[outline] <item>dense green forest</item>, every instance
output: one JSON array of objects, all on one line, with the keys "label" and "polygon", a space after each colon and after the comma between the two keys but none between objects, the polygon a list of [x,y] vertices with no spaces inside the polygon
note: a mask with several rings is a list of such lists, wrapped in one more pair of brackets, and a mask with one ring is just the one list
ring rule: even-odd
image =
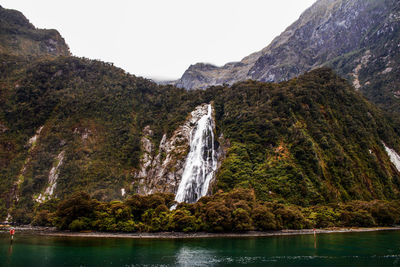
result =
[{"label": "dense green forest", "polygon": [[[399,146],[397,134],[382,112],[364,99],[345,81],[328,69],[319,69],[293,80],[277,84],[248,81],[229,86],[212,87],[204,91],[187,91],[170,86],[159,86],[148,80],[131,75],[107,63],[85,59],[69,57],[30,61],[18,57],[4,56],[2,68],[2,84],[0,121],[3,131],[0,140],[2,146],[1,167],[2,217],[6,216],[8,212],[23,222],[30,222],[35,215],[31,212],[40,204],[35,201],[47,186],[50,169],[57,164],[57,156],[63,151],[65,158],[61,166],[55,194],[60,200],[83,190],[99,201],[121,200],[133,194],[135,183],[134,174],[138,167],[141,154],[140,140],[143,128],[149,124],[154,131],[153,142],[157,144],[164,133],[170,135],[196,106],[203,103],[214,103],[217,136],[223,136],[225,141],[221,145],[227,154],[218,173],[212,191],[230,192],[236,188],[245,188],[253,190],[258,201],[274,201],[306,207],[319,204],[340,203],[355,200],[390,200],[399,198],[400,177],[398,172],[391,163],[383,148],[382,141],[398,151]],[[29,145],[28,140],[43,126],[38,140]],[[122,197],[119,190],[123,187],[127,189],[127,196]]]},{"label": "dense green forest", "polygon": [[[62,197],[78,190],[87,190],[101,199],[110,200],[119,196],[119,190],[126,182],[128,189],[134,171],[138,164],[141,151],[139,142],[143,127],[150,124],[154,130],[156,139],[160,139],[163,132],[171,132],[175,125],[186,118],[188,112],[203,100],[194,97],[190,99],[184,90],[171,87],[159,87],[150,81],[127,74],[122,70],[102,62],[68,57],[62,57],[52,60],[40,60],[24,65],[22,61],[14,69],[10,67],[13,63],[3,65],[4,73],[8,73],[3,80],[3,86],[0,118],[4,131],[0,138],[3,148],[0,163],[2,167],[1,178],[1,190],[7,202],[10,198],[7,194],[18,179],[23,179],[18,189],[21,195],[18,205],[30,210],[33,204],[32,198],[43,190],[47,182],[47,177],[56,157],[61,151],[65,151],[66,160],[61,170],[57,188],[57,196]],[[32,147],[27,145],[29,139],[43,125],[39,140]],[[83,133],[87,133],[87,138],[82,138]]]},{"label": "dense green forest", "polygon": [[181,203],[173,212],[167,208],[173,204],[174,195],[161,193],[145,196],[135,195],[123,201],[101,202],[92,198],[87,193],[79,192],[60,202],[53,201],[37,206],[32,225],[55,226],[59,229],[76,231],[89,230],[116,232],[158,232],[162,231],[191,232],[205,231],[210,232],[240,232],[252,230],[263,231],[286,229],[303,229],[315,227],[345,227],[354,226],[358,227],[391,226],[400,222],[400,201],[381,201],[377,200],[369,202],[361,201],[304,207],[276,202],[265,202],[257,200],[253,191],[248,189],[235,189],[227,193],[220,192],[211,196],[201,198],[196,204]]},{"label": "dense green forest", "polygon": [[373,199],[398,198],[400,182],[398,172],[385,160],[386,156],[382,148],[382,141],[399,150],[399,139],[397,133],[379,109],[370,104],[345,81],[327,69],[319,69],[292,80],[278,84],[269,84],[251,81],[236,84],[231,87],[211,88],[215,93],[215,105],[219,129],[230,142],[227,158],[223,163],[218,175],[218,188],[229,190],[240,184],[254,188],[258,197],[263,200],[276,199],[283,199],[288,202],[303,205],[360,199],[368,200]]},{"label": "dense green forest", "polygon": [[[56,226],[61,229],[81,230],[90,229],[105,231],[235,231],[338,226],[378,226],[399,223],[400,173],[391,162],[384,148],[384,144],[396,151],[400,151],[399,129],[394,119],[369,102],[346,81],[328,68],[316,69],[297,78],[276,84],[248,80],[231,85],[211,87],[205,90],[188,91],[168,85],[158,85],[150,80],[134,76],[109,63],[69,56],[68,48],[57,32],[35,29],[21,13],[0,8],[0,220],[5,219],[9,213],[16,223]],[[165,133],[169,138],[196,107],[205,103],[211,103],[215,111],[216,137],[215,144],[223,152],[219,159],[220,167],[212,184],[212,195],[204,197],[196,204],[179,204],[176,210],[169,210],[174,203],[174,195],[159,191],[147,196],[136,195],[138,180],[135,175],[139,169],[144,152],[141,142],[145,127],[149,126],[153,133],[151,140],[156,149]],[[50,185],[50,178],[54,179],[52,189],[54,194],[44,196]]]}]

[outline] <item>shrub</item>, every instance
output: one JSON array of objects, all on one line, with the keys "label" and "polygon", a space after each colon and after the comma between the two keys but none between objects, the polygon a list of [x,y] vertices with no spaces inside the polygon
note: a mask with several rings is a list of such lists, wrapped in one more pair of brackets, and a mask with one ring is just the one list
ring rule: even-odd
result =
[{"label": "shrub", "polygon": [[69,230],[73,231],[77,231],[88,230],[90,229],[90,221],[89,219],[85,217],[81,217],[81,218],[73,220],[68,226]]},{"label": "shrub", "polygon": [[301,212],[297,207],[291,206],[285,206],[281,205],[278,209],[274,210],[274,213],[276,217],[280,222],[283,228],[290,229],[299,229],[310,228],[311,224],[308,220],[307,221]]},{"label": "shrub", "polygon": [[137,230],[137,226],[133,220],[127,220],[129,221],[118,222],[117,224],[117,228],[119,231],[126,232],[136,232]]},{"label": "shrub", "polygon": [[238,208],[233,211],[232,216],[233,230],[236,231],[248,231],[253,229],[252,222],[252,220],[249,214],[249,212],[242,208]]},{"label": "shrub", "polygon": [[339,219],[339,214],[337,214],[333,208],[324,206],[317,206],[312,208],[313,212],[311,213],[309,217],[314,223],[315,227],[323,227],[321,228],[332,227],[338,225]]},{"label": "shrub", "polygon": [[52,214],[47,210],[42,210],[38,212],[37,212],[33,219],[32,224],[32,225],[37,226],[52,226],[52,219],[51,221]]},{"label": "shrub", "polygon": [[171,217],[170,226],[170,230],[176,231],[191,232],[195,231],[197,229],[196,222],[196,217],[192,216],[189,211],[185,210],[176,210]]},{"label": "shrub", "polygon": [[399,222],[400,220],[400,212],[388,202],[380,201],[374,201],[370,207],[370,211],[375,220],[378,225],[386,226],[390,226],[395,224]]},{"label": "shrub", "polygon": [[12,209],[11,214],[13,221],[14,222],[18,224],[27,224],[31,223],[32,219],[33,219],[33,215],[32,211],[29,211],[23,208],[19,208],[14,210],[13,211]]},{"label": "shrub", "polygon": [[281,228],[281,227],[277,222],[275,218],[275,216],[271,211],[270,209],[265,206],[259,204],[254,208],[253,213],[253,219],[254,225],[257,231],[258,230],[264,231],[267,230],[276,230]]},{"label": "shrub", "polygon": [[231,231],[232,229],[232,221],[231,210],[222,202],[209,202],[207,207],[205,209],[204,219],[206,228],[210,231],[215,232]]},{"label": "shrub", "polygon": [[376,224],[373,218],[370,213],[364,210],[360,210],[356,211],[342,211],[340,217],[341,223],[345,226],[351,226],[368,227],[375,226]]}]

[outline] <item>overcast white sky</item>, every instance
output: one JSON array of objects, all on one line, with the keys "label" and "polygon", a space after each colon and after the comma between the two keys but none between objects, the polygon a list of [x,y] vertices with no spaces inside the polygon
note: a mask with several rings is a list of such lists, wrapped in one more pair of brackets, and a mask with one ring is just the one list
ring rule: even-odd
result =
[{"label": "overcast white sky", "polygon": [[316,0],[149,0],[70,0],[66,1],[46,0],[0,0],[0,4],[5,8],[16,9],[22,12],[38,28],[57,29],[65,39],[74,55],[111,62],[133,74],[155,79],[178,79],[191,63],[204,62],[220,65],[233,61],[239,61],[244,57],[265,47],[287,27],[297,19],[304,10],[313,4]]}]

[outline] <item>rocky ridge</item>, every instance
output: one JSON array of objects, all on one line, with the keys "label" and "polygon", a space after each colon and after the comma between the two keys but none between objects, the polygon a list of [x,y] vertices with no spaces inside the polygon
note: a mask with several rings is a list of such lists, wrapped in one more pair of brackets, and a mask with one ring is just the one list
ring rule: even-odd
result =
[{"label": "rocky ridge", "polygon": [[0,6],[0,53],[18,56],[71,56],[69,48],[62,37],[57,30],[38,29],[33,26],[29,21],[21,12],[14,10],[6,9]]},{"label": "rocky ridge", "polygon": [[175,84],[186,89],[202,89],[213,85],[232,84],[239,81],[250,79],[271,82],[277,82],[290,79],[312,69],[324,66],[332,67],[340,74],[352,81],[355,87],[365,94],[372,102],[386,104],[386,108],[394,103],[400,106],[394,99],[398,97],[399,85],[398,65],[399,61],[398,50],[400,38],[400,6],[397,0],[319,0],[303,13],[298,20],[289,27],[269,45],[260,51],[250,55],[239,62],[229,63],[221,67],[200,63],[190,66]]},{"label": "rocky ridge", "polygon": [[[3,168],[0,174],[0,218],[13,217],[14,222],[31,223],[36,208],[71,197],[74,193],[83,191],[99,201],[129,199],[134,193],[147,194],[159,192],[175,192],[180,182],[189,146],[190,132],[205,113],[206,103],[211,103],[213,107],[214,136],[218,136],[218,170],[210,188],[215,192],[229,192],[238,187],[253,188],[258,199],[306,206],[315,204],[377,199],[386,200],[399,199],[400,178],[397,166],[399,146],[398,131],[379,109],[367,101],[344,80],[326,68],[317,69],[295,79],[277,84],[250,81],[200,90],[189,91],[171,86],[159,86],[148,80],[133,76],[107,63],[83,58],[67,57],[18,57],[1,54],[0,77],[3,85],[0,100],[0,164]],[[361,91],[375,80],[397,73],[396,65],[377,64],[376,51],[395,55],[397,43],[391,41],[392,47],[372,48],[348,55],[347,61],[340,57],[331,60],[332,64],[345,66],[349,72],[356,71]],[[395,35],[390,24],[376,32],[380,36]],[[56,183],[52,194],[46,194],[43,204],[35,200],[41,194],[49,192]],[[238,69],[239,77],[245,68],[232,63],[230,67]],[[260,57],[255,54],[248,58],[249,64]],[[204,64],[204,72],[214,68]],[[382,141],[389,147],[386,153]]]}]

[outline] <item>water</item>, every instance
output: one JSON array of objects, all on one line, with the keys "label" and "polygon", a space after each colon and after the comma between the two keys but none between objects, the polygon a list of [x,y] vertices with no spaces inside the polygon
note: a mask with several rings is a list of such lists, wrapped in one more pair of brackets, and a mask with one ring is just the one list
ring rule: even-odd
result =
[{"label": "water", "polygon": [[112,238],[96,238],[50,237],[17,234],[11,246],[9,236],[4,234],[0,235],[0,266],[7,266],[239,266],[244,264],[254,266],[389,266],[400,266],[400,231],[388,231],[386,232],[319,234],[314,239],[314,235],[282,236],[259,238],[248,238],[238,239],[226,238],[166,240],[155,240]]},{"label": "water", "polygon": [[395,166],[398,171],[400,171],[400,157],[396,152],[396,151],[386,146],[386,144],[382,142],[384,146],[385,150],[387,153],[390,159],[390,160]]},{"label": "water", "polygon": [[210,103],[207,108],[208,109],[207,114],[200,118],[196,126],[192,131],[191,135],[190,148],[187,158],[185,162],[185,166],[175,199],[178,202],[185,202],[192,203],[196,201],[207,194],[208,190],[209,184],[214,175],[214,173],[217,167],[217,161],[214,144],[214,126],[212,116],[212,108]]}]

